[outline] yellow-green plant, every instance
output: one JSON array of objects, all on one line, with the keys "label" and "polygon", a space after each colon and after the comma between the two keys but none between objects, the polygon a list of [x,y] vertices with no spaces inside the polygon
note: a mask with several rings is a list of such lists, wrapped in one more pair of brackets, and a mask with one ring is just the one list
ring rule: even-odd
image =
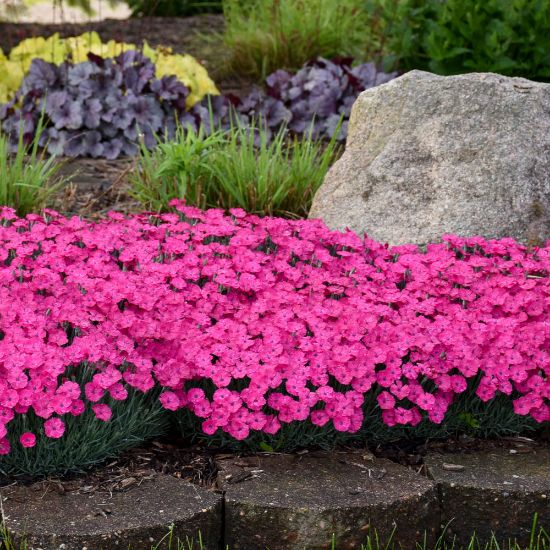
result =
[{"label": "yellow-green plant", "polygon": [[20,85],[34,57],[58,65],[68,59],[75,63],[86,61],[89,53],[106,57],[113,57],[127,50],[138,49],[156,65],[156,74],[158,78],[167,75],[174,75],[189,88],[190,93],[187,99],[187,106],[190,107],[207,94],[220,94],[205,68],[195,58],[189,55],[174,54],[170,48],[153,48],[145,41],[142,48],[130,43],[111,41],[104,43],[96,32],[89,32],[76,37],[62,38],[57,33],[47,38],[35,37],[24,40],[11,50],[7,57],[0,49],[0,103],[9,100]]}]

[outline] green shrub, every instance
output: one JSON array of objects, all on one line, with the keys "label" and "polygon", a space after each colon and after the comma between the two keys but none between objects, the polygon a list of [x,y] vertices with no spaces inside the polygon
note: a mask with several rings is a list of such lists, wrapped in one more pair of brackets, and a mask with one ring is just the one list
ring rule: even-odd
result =
[{"label": "green shrub", "polygon": [[469,72],[492,72],[535,79],[545,80],[550,78],[550,1],[541,0],[367,0],[367,7],[373,23],[384,37],[384,47],[389,53],[385,60],[385,68],[398,68],[402,70],[421,69],[445,75]]},{"label": "green shrub", "polygon": [[133,15],[177,17],[201,14],[206,13],[220,13],[222,10],[221,0],[126,0],[128,5],[132,11]]},{"label": "green shrub", "polygon": [[224,41],[230,53],[230,67],[240,74],[247,74],[257,78],[264,78],[270,73],[278,69],[297,70],[306,62],[318,56],[329,58],[337,56],[351,56],[362,60],[365,56],[367,47],[373,47],[368,25],[368,15],[364,7],[364,0],[246,0],[224,0],[223,5],[226,22]]},{"label": "green shrub", "polygon": [[[62,417],[66,427],[64,435],[59,440],[46,437],[42,426],[44,421],[33,413],[19,414],[8,425],[9,439],[11,446],[10,454],[0,457],[0,475],[13,477],[22,476],[36,478],[69,473],[81,473],[94,466],[117,456],[122,452],[138,446],[145,441],[163,434],[167,430],[169,422],[168,414],[157,399],[158,393],[152,391],[145,394],[128,387],[128,398],[124,401],[116,401],[109,397],[101,401],[111,407],[113,414],[111,420],[106,422],[97,419],[89,402],[84,413],[75,417],[68,413]],[[82,386],[91,379],[94,370],[83,365],[77,369],[69,369],[66,374],[66,379],[76,381]],[[33,432],[36,436],[36,446],[31,448],[23,448],[19,442],[19,436],[25,432]]]},{"label": "green shrub", "polygon": [[66,180],[58,176],[60,165],[54,157],[45,158],[45,153],[39,149],[39,142],[42,130],[40,124],[36,131],[34,140],[30,146],[24,145],[22,132],[15,155],[10,152],[10,142],[8,138],[0,133],[0,206],[8,206],[14,208],[19,216],[24,216],[31,212],[36,212],[45,206],[51,197]]},{"label": "green shrub", "polygon": [[331,163],[336,158],[337,146],[334,139],[329,143],[307,139],[288,139],[283,127],[269,141],[267,132],[259,126],[250,130],[236,126],[228,131],[217,131],[206,137],[180,128],[174,140],[160,143],[152,152],[142,147],[135,171],[130,175],[131,193],[147,209],[154,211],[167,210],[169,201],[175,198],[185,199],[188,204],[202,208],[219,207],[226,209],[238,207],[254,214],[289,217],[307,217],[313,195],[321,184]]}]

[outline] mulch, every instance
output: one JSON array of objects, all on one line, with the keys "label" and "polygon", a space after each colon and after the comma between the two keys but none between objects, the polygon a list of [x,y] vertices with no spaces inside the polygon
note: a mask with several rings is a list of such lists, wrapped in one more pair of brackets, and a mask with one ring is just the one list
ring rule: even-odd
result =
[{"label": "mulch", "polygon": [[[126,452],[119,457],[95,468],[84,474],[70,474],[63,477],[52,477],[38,481],[21,477],[14,479],[0,477],[0,487],[15,485],[29,486],[36,491],[54,491],[61,494],[68,493],[88,494],[95,493],[108,494],[130,490],[135,486],[160,474],[172,476],[206,488],[215,487],[217,472],[216,459],[220,459],[238,456],[247,461],[255,454],[232,452],[226,449],[209,447],[202,444],[190,444],[177,435],[171,434],[163,438],[160,438]],[[550,445],[550,439],[542,435],[535,438],[522,436],[504,437],[492,440],[484,440],[465,436],[439,441],[402,440],[367,448],[358,449],[358,445],[339,448],[338,451],[362,451],[378,458],[385,458],[409,468],[422,475],[427,475],[423,458],[429,453],[452,453],[461,454],[504,449],[513,454],[528,454]],[[309,454],[315,455],[318,451],[314,449],[295,452],[297,456]]]},{"label": "mulch", "polygon": [[38,36],[49,36],[57,32],[63,37],[75,36],[90,31],[97,31],[104,41],[112,39],[132,43],[140,44],[145,39],[153,46],[161,45],[172,48],[179,53],[198,53],[193,39],[197,33],[211,34],[223,31],[224,25],[223,15],[203,15],[182,18],[166,17],[153,17],[131,18],[126,20],[110,19],[80,23],[67,22],[51,24],[0,22],[0,46],[6,53],[23,39]]},{"label": "mulch", "polygon": [[68,179],[56,194],[51,207],[66,216],[70,217],[74,215],[93,220],[103,219],[109,211],[117,211],[126,214],[131,214],[143,211],[143,206],[129,195],[129,173],[136,168],[136,159],[123,158],[115,160],[79,158],[77,159],[60,159],[61,166],[59,175]]},{"label": "mulch", "polygon": [[159,474],[169,475],[207,488],[214,484],[217,471],[214,461],[215,452],[198,445],[186,445],[176,438],[171,441],[164,439],[156,440],[126,452],[117,458],[94,468],[83,474],[70,474],[58,477],[51,477],[37,481],[23,476],[16,479],[0,477],[0,488],[14,485],[29,486],[38,491],[45,490],[53,490],[58,493],[78,493],[82,494],[107,493],[126,491]]}]

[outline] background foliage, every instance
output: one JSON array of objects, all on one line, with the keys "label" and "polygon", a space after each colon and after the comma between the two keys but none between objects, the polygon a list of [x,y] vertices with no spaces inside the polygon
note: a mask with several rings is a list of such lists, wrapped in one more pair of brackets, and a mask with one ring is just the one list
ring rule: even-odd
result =
[{"label": "background foliage", "polygon": [[550,76],[550,1],[540,0],[366,0],[366,6],[371,18],[371,26],[378,28],[384,46],[386,67],[397,67],[401,70],[421,69],[445,75],[469,72],[494,72],[506,75],[520,76],[536,80],[547,80]]}]

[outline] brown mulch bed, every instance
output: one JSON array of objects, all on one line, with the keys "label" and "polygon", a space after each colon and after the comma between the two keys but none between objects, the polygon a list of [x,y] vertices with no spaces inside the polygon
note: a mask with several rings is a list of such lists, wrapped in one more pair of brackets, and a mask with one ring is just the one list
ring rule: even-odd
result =
[{"label": "brown mulch bed", "polygon": [[[0,487],[19,484],[31,486],[38,491],[45,490],[53,490],[60,493],[77,493],[81,494],[118,492],[128,490],[159,474],[170,475],[207,488],[215,486],[217,471],[215,459],[243,455],[244,462],[251,453],[231,453],[222,449],[210,448],[200,444],[190,445],[178,436],[170,435],[126,452],[117,458],[84,474],[73,474],[63,477],[53,477],[38,481],[18,477],[16,481],[0,477]],[[356,446],[339,448],[340,452],[361,450],[370,456],[385,458],[409,468],[420,474],[425,475],[424,457],[429,453],[454,453],[458,454],[505,449],[512,454],[528,454],[549,446],[550,440],[543,435],[534,439],[522,436],[504,437],[494,440],[484,440],[463,436],[442,441],[421,442],[413,440],[405,440],[376,446],[369,449]],[[294,453],[298,456],[309,454],[316,455],[316,450],[304,450]]]},{"label": "brown mulch bed", "polygon": [[214,452],[197,445],[192,446],[186,445],[176,439],[170,440],[163,438],[126,452],[119,457],[84,474],[71,474],[61,477],[51,477],[37,481],[20,477],[15,480],[0,477],[0,487],[15,485],[31,486],[37,490],[52,489],[59,493],[79,493],[83,494],[100,493],[110,493],[128,490],[137,485],[160,474],[169,475],[207,488],[214,484],[217,471],[214,461]]},{"label": "brown mulch bed", "polygon": [[194,39],[198,33],[210,34],[223,31],[224,25],[223,15],[203,15],[182,18],[170,17],[153,17],[131,18],[126,20],[112,19],[82,23],[74,23],[70,22],[51,24],[0,22],[0,46],[6,52],[16,45],[22,40],[34,36],[49,36],[57,32],[63,37],[78,35],[90,31],[97,31],[105,42],[111,39],[139,44],[146,40],[153,46],[161,45],[171,47],[178,53],[190,53],[194,55],[200,53],[196,50]]},{"label": "brown mulch bed", "polygon": [[143,207],[128,194],[129,185],[128,181],[129,173],[135,168],[136,159],[121,159],[115,160],[78,158],[80,159],[61,159],[62,166],[60,172],[61,176],[68,178],[68,182],[56,194],[52,206],[56,210],[66,216],[78,215],[93,220],[104,218],[107,213],[114,210],[128,214],[143,211]]}]

